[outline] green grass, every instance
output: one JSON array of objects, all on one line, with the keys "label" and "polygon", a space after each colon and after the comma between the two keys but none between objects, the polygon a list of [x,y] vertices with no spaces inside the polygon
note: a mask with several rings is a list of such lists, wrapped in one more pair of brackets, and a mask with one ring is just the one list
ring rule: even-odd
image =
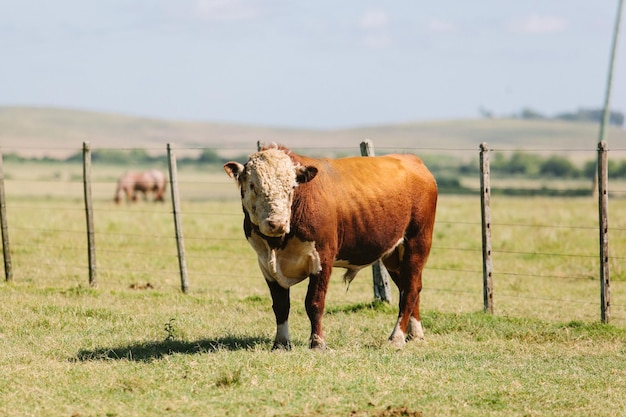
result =
[{"label": "green grass", "polygon": [[2,314],[6,319],[1,334],[0,414],[8,416],[27,415],[131,416],[154,415],[384,415],[386,409],[407,410],[430,415],[620,415],[626,410],[622,393],[626,386],[626,331],[612,326],[579,322],[549,323],[537,320],[496,317],[479,312],[455,313],[425,312],[426,341],[411,343],[399,353],[387,347],[384,339],[396,313],[391,307],[376,309],[375,315],[366,310],[336,312],[325,317],[331,350],[322,354],[309,351],[306,345],[306,325],[301,307],[293,313],[297,336],[292,352],[271,352],[271,322],[268,303],[252,302],[245,298],[199,295],[183,296],[174,292],[83,291],[79,293],[9,286],[2,289]]},{"label": "green grass", "polygon": [[[241,228],[242,215],[236,187],[223,173],[181,172],[183,227],[186,240],[190,294],[181,294],[170,206],[146,203],[116,206],[112,203],[114,170],[103,169],[94,173],[98,183],[94,195],[98,273],[98,289],[88,288],[85,219],[80,184],[40,180],[50,173],[9,168],[14,177],[7,182],[7,206],[15,281],[0,285],[0,416],[143,416],[147,415],[362,416],[462,416],[617,415],[626,414],[626,276],[621,256],[626,250],[625,199],[610,200],[612,320],[610,325],[599,324],[599,294],[597,254],[597,211],[591,199],[493,197],[492,204],[495,295],[495,315],[483,314],[479,197],[440,196],[432,255],[425,272],[422,308],[426,340],[408,343],[402,352],[388,348],[386,340],[397,316],[395,287],[392,305],[372,302],[371,271],[363,270],[347,291],[338,269],[330,285],[324,322],[329,350],[323,353],[308,351],[309,324],[303,305],[306,284],[292,288],[292,352],[271,352],[275,327],[268,291]],[[33,178],[32,188],[23,189],[27,174]]]}]

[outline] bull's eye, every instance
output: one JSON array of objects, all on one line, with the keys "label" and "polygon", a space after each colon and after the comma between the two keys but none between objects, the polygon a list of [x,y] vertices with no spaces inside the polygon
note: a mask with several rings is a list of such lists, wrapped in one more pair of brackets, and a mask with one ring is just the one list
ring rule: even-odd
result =
[{"label": "bull's eye", "polygon": [[250,183],[249,186],[250,189],[253,193],[255,191],[255,187],[253,183]]}]

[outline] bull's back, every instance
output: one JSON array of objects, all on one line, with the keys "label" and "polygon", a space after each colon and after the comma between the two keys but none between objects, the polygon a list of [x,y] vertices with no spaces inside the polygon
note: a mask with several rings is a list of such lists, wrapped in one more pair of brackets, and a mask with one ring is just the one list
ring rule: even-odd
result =
[{"label": "bull's back", "polygon": [[419,221],[423,218],[430,223],[434,213],[437,191],[436,183],[432,175],[419,158],[413,155],[389,155],[381,157],[359,157],[330,160],[311,160],[302,162],[317,166],[319,171],[317,177],[309,183],[302,186],[302,192],[314,194],[309,196],[310,212],[313,216],[308,220],[317,223],[317,230],[323,230],[327,233],[335,233],[340,253],[362,253],[362,261],[371,260],[395,245],[404,235],[411,222]]},{"label": "bull's back", "polygon": [[406,204],[427,196],[437,193],[436,183],[431,173],[417,156],[408,154],[397,154],[378,157],[357,157],[332,160],[323,160],[320,179],[325,190],[331,190],[344,208],[362,209],[367,206],[378,206],[384,204],[393,206]]}]

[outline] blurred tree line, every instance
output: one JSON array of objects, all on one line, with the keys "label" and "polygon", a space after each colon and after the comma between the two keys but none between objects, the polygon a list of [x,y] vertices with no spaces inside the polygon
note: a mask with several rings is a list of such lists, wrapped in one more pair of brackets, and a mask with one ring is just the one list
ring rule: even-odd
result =
[{"label": "blurred tree line", "polygon": [[[167,157],[164,155],[150,155],[146,150],[140,149],[124,150],[106,149],[104,150],[93,150],[91,154],[92,163],[98,164],[124,166],[128,167],[139,166],[167,166]],[[242,160],[247,160],[247,155],[243,155],[235,158],[221,158],[216,151],[212,149],[204,149],[198,157],[187,157],[177,158],[177,165],[183,166],[196,165],[221,165],[233,159]],[[3,160],[9,162],[30,161],[52,163],[77,163],[82,164],[83,158],[82,151],[79,151],[64,159],[46,157],[40,158],[33,158],[23,157],[13,153],[3,154]]]},{"label": "blurred tree line", "polygon": [[[498,177],[538,179],[587,179],[592,180],[596,172],[596,159],[577,164],[565,156],[559,155],[545,155],[522,151],[506,152],[492,151],[490,159],[490,172]],[[462,187],[461,179],[479,176],[479,163],[478,158],[466,162],[455,156],[439,154],[420,155],[437,179],[440,191],[451,193],[463,193],[472,191]],[[114,165],[127,168],[156,167],[167,169],[167,160],[165,155],[151,155],[141,148],[132,150],[93,150],[92,155],[92,164]],[[246,161],[247,153],[237,157],[222,158],[215,149],[204,149],[195,157],[177,157],[177,167],[212,167],[219,168],[229,160]],[[62,164],[82,164],[82,150],[65,159],[43,158],[27,158],[12,154],[3,155],[4,161],[29,161]],[[609,177],[615,179],[626,179],[626,160],[608,159]]]},{"label": "blurred tree line", "polygon": [[[543,156],[538,154],[521,151],[516,151],[509,154],[495,151],[490,158],[490,170],[492,174],[509,177],[522,177],[534,179],[546,178],[565,179],[593,179],[596,172],[596,160],[589,160],[580,165],[575,164],[572,160],[564,156],[556,155]],[[466,176],[479,174],[479,161],[465,163],[435,156],[422,158],[433,172],[439,171],[447,176]],[[608,164],[609,176],[613,178],[626,178],[626,160],[617,160],[609,159]]]},{"label": "blurred tree line", "polygon": [[[603,118],[603,109],[587,109],[581,108],[574,112],[565,112],[557,114],[553,117],[549,117],[531,108],[523,108],[516,117],[529,120],[546,119],[551,119],[569,121],[591,122],[600,123]],[[609,125],[623,126],[625,118],[623,112],[613,111],[609,111]]]},{"label": "blurred tree line", "polygon": [[[491,156],[490,167],[491,172],[503,176],[514,176],[532,178],[560,178],[564,179],[593,178],[596,168],[596,160],[590,160],[581,165],[577,165],[565,156],[555,155],[544,156],[534,153],[519,151],[508,153],[494,151]],[[151,155],[143,149],[123,150],[108,150],[93,150],[92,155],[92,163],[97,164],[127,166],[167,166],[167,160],[165,155]],[[422,159],[433,173],[449,177],[459,176],[478,175],[479,171],[478,161],[462,162],[459,158],[443,155],[422,155]],[[205,149],[196,157],[187,157],[177,158],[177,166],[204,166],[209,165],[220,166],[231,160],[246,161],[247,154],[236,157],[222,158],[214,149]],[[48,158],[29,158],[10,153],[3,156],[4,161],[35,161],[51,163],[82,163],[82,150],[64,159]],[[609,176],[615,178],[626,178],[626,160],[609,159]]]},{"label": "blurred tree line", "polygon": [[[105,150],[93,150],[91,158],[93,163],[128,166],[145,165],[162,165],[167,163],[167,157],[163,155],[151,155],[146,151],[142,149],[122,150],[109,149]],[[187,157],[177,158],[177,164],[182,166],[189,165],[223,164],[231,159],[221,158],[215,150],[211,149],[204,149],[198,157]],[[78,152],[65,159],[65,162],[75,163],[76,162],[82,163],[82,152]],[[243,155],[242,160],[248,158]]]}]

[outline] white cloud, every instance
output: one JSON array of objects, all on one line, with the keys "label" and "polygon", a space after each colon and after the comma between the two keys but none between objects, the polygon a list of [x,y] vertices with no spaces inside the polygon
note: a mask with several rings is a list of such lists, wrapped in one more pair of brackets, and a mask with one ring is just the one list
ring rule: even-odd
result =
[{"label": "white cloud", "polygon": [[539,34],[546,33],[557,33],[564,32],[568,26],[568,22],[566,19],[558,17],[532,15],[530,16],[512,21],[508,26],[510,31],[517,33]]},{"label": "white cloud", "polygon": [[363,14],[359,21],[359,27],[363,30],[362,41],[366,47],[376,49],[389,47],[393,42],[392,36],[388,33],[389,17],[386,11],[378,9],[370,9]]},{"label": "white cloud", "polygon": [[369,10],[360,18],[359,26],[364,29],[381,29],[387,27],[389,20],[388,14],[382,10]]},{"label": "white cloud", "polygon": [[252,4],[244,0],[195,0],[193,12],[196,18],[206,20],[223,21],[248,20],[257,18],[260,14],[259,10]]}]

